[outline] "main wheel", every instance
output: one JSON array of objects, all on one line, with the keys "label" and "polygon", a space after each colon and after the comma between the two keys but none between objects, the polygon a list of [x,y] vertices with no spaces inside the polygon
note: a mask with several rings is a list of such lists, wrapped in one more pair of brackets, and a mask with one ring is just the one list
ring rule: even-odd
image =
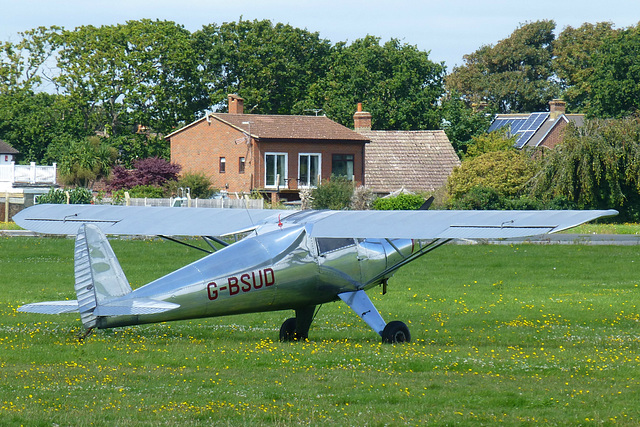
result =
[{"label": "main wheel", "polygon": [[383,343],[395,343],[410,342],[411,338],[407,325],[400,321],[390,321],[385,327],[382,333],[382,339]]},{"label": "main wheel", "polygon": [[296,318],[289,318],[284,321],[280,329],[279,337],[281,342],[288,342],[297,340],[296,327]]}]

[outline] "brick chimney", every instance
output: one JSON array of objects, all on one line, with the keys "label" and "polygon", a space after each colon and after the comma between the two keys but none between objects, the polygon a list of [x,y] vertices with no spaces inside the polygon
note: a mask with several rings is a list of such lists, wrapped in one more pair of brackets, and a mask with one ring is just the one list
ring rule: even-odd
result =
[{"label": "brick chimney", "polygon": [[371,130],[371,126],[372,116],[369,112],[362,111],[362,103],[357,103],[357,112],[353,115],[354,123],[354,129],[356,132],[361,131],[366,131]]},{"label": "brick chimney", "polygon": [[560,116],[560,115],[565,114],[566,108],[566,102],[563,101],[559,99],[554,99],[549,102],[550,113],[550,117],[551,119],[555,119]]},{"label": "brick chimney", "polygon": [[228,112],[231,114],[242,114],[244,113],[243,102],[244,102],[243,98],[242,98],[235,94],[229,94],[228,97]]}]

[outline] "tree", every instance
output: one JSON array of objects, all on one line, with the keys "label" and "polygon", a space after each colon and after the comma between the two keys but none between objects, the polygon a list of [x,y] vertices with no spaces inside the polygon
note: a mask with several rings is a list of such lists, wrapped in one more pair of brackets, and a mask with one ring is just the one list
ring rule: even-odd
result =
[{"label": "tree", "polygon": [[81,139],[86,136],[81,118],[73,110],[64,96],[50,94],[43,92],[34,93],[29,90],[24,89],[8,94],[0,94],[0,139],[4,140],[20,151],[21,161],[27,162],[31,161],[42,162],[60,161],[62,152],[51,156],[47,153],[55,153],[49,146],[63,140],[65,141]]},{"label": "tree", "polygon": [[135,161],[133,165],[134,169],[126,169],[119,165],[114,167],[110,184],[110,190],[129,189],[138,186],[162,186],[168,181],[176,181],[181,168],[179,165],[171,163],[161,158],[155,157]]},{"label": "tree", "polygon": [[595,24],[586,23],[577,28],[569,26],[564,29],[553,43],[553,67],[563,89],[562,97],[568,104],[568,108],[573,111],[584,112],[592,92],[591,80],[594,69],[594,57],[601,49],[607,38],[613,36],[616,31],[612,29],[612,24],[607,22],[602,22]]},{"label": "tree", "polygon": [[535,175],[535,163],[526,153],[511,149],[512,150],[487,152],[469,160],[463,161],[461,165],[454,169],[447,182],[447,190],[451,198],[455,200],[461,198],[475,187],[481,187],[493,189],[500,195],[508,198],[523,195],[530,179]]},{"label": "tree", "polygon": [[52,82],[52,76],[47,75],[47,68],[51,59],[59,47],[59,33],[63,30],[55,25],[49,28],[40,27],[20,33],[21,39],[18,43],[0,42],[0,94],[19,92],[24,90],[31,91],[39,88],[43,81]]},{"label": "tree", "polygon": [[640,108],[640,25],[613,33],[605,39],[593,58],[593,72],[590,76],[588,81],[591,87],[587,112],[592,117],[601,117],[621,118],[637,112]]},{"label": "tree", "polygon": [[75,141],[70,146],[68,150],[62,158],[59,165],[60,172],[64,181],[69,184],[86,188],[91,187],[96,180],[107,177],[117,156],[115,150],[99,138],[94,136]]},{"label": "tree", "polygon": [[552,59],[552,47],[555,25],[554,21],[544,20],[525,24],[518,28],[506,39],[500,41],[494,46],[484,45],[474,53],[464,56],[465,64],[455,68],[447,78],[447,89],[460,92],[468,103],[486,102],[503,113],[541,111],[546,110],[549,101],[558,95],[558,88],[551,78],[553,74]]},{"label": "tree", "polygon": [[47,157],[48,146],[54,141],[67,137],[77,139],[87,136],[77,114],[64,96],[51,94],[43,90],[44,84],[52,82],[52,78],[49,74],[49,68],[59,46],[59,36],[61,29],[57,27],[46,28],[40,27],[19,34],[22,38],[16,43],[0,43],[0,137],[21,152],[20,160],[24,162],[34,161],[38,162],[52,160]]},{"label": "tree", "polygon": [[[280,23],[274,25],[270,20],[250,21],[241,19],[237,22],[226,23],[219,26],[214,24],[207,25],[193,35],[194,43],[198,53],[199,62],[203,68],[203,79],[209,90],[209,95],[212,102],[223,103],[229,93],[237,93],[242,96],[249,111],[253,113],[270,114],[291,114],[295,104],[303,99],[310,85],[325,73],[326,62],[330,47],[329,41],[320,38],[318,33],[313,33]],[[223,109],[222,103],[213,107]]]},{"label": "tree", "polygon": [[509,127],[503,127],[492,132],[480,134],[476,136],[472,136],[472,141],[467,150],[467,154],[465,158],[469,159],[489,152],[513,150],[515,145],[516,135],[509,136]]},{"label": "tree", "polygon": [[467,153],[469,146],[473,145],[473,138],[486,133],[491,123],[493,117],[496,109],[488,108],[469,107],[455,90],[447,94],[442,101],[442,117],[441,128],[444,130],[454,149],[461,158]]},{"label": "tree", "polygon": [[358,102],[362,102],[367,110],[372,114],[372,128],[381,130],[390,129],[438,129],[440,124],[440,113],[436,105],[444,91],[443,87],[444,65],[429,61],[428,52],[420,51],[414,46],[400,43],[398,39],[392,39],[382,45],[378,37],[368,36],[351,44],[339,43],[332,48],[331,59],[327,72],[317,83],[311,85],[307,99],[297,106],[298,112],[306,109],[319,108],[329,117],[346,126],[353,127],[353,115]]},{"label": "tree", "polygon": [[640,117],[631,117],[617,120],[604,120],[598,119],[588,120],[581,129],[571,125],[566,130],[564,141],[553,150],[545,154],[541,168],[532,181],[531,195],[546,201],[552,197],[564,197],[581,209],[602,209],[615,208],[620,210],[619,221],[640,221]]},{"label": "tree", "polygon": [[191,34],[181,26],[169,21],[129,21],[123,25],[95,27],[87,26],[63,32],[58,64],[61,73],[55,80],[83,113],[87,129],[104,131],[108,136],[131,132],[136,125],[141,124],[159,132],[167,132],[181,121],[191,121],[195,116],[195,112],[202,110],[209,103],[204,88],[201,84],[197,68],[197,57],[192,45]]}]

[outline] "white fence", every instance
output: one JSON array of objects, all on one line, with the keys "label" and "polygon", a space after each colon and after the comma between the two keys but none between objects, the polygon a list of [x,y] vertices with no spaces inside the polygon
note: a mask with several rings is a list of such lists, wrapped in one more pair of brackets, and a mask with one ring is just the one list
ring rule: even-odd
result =
[{"label": "white fence", "polygon": [[189,201],[187,198],[130,198],[124,203],[133,206],[173,207],[171,206],[182,207],[209,208],[225,208],[248,209],[264,209],[264,199],[230,199],[226,198],[218,199],[200,199],[196,198]]},{"label": "white fence", "polygon": [[36,162],[33,162],[29,165],[16,165],[13,161],[10,164],[0,165],[0,182],[10,183],[35,184],[56,184],[56,172],[57,166],[54,162],[53,166],[36,166]]}]

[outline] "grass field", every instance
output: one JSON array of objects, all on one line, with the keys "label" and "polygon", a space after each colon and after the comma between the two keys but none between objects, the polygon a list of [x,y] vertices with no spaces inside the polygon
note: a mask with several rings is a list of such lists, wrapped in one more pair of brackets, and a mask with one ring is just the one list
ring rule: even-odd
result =
[{"label": "grass field", "polygon": [[[50,426],[55,425],[319,425],[328,422],[338,425],[525,425],[534,423],[564,425],[636,425],[640,423],[640,329],[639,247],[593,246],[460,246],[448,245],[401,269],[389,283],[389,292],[384,297],[378,288],[369,293],[386,320],[406,320],[414,341],[403,345],[382,345],[379,338],[341,302],[323,305],[310,331],[309,343],[281,343],[276,341],[281,322],[293,313],[281,312],[188,321],[98,331],[80,343],[76,337],[83,331],[77,315],[45,316],[15,312],[22,303],[73,297],[73,241],[69,239],[24,238],[0,238],[0,425]],[[113,240],[112,244],[134,288],[199,256],[186,248],[160,241]]]}]

